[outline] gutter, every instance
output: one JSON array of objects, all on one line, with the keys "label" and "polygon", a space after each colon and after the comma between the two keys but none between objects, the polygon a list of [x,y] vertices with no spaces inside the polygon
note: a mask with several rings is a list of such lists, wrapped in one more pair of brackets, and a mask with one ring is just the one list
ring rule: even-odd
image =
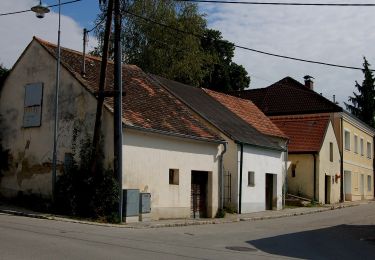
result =
[{"label": "gutter", "polygon": [[241,152],[240,155],[240,178],[239,183],[240,181],[239,190],[239,209],[238,214],[241,214],[242,210],[242,188],[243,166],[243,143],[240,143]]},{"label": "gutter", "polygon": [[223,157],[227,150],[227,142],[226,142],[224,143],[223,144],[223,150],[219,156],[220,156],[219,161],[220,180],[220,209],[223,210],[224,208],[224,192],[225,194],[224,187],[224,172]]},{"label": "gutter", "polygon": [[127,125],[123,123],[124,127],[125,128],[142,131],[144,132],[151,133],[159,134],[169,136],[181,138],[184,138],[198,141],[207,142],[218,144],[223,144],[227,142],[223,140],[205,138],[201,137],[176,133],[161,130],[144,128],[143,127]]}]

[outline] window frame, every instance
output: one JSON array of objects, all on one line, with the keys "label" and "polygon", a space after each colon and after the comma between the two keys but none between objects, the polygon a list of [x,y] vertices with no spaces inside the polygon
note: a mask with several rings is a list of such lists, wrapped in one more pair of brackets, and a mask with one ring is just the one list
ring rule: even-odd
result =
[{"label": "window frame", "polygon": [[253,171],[248,171],[248,182],[247,180],[248,187],[255,187],[255,172]]},{"label": "window frame", "polygon": [[171,168],[169,170],[169,185],[179,185],[179,169]]},{"label": "window frame", "polygon": [[361,137],[360,140],[360,155],[363,156],[364,156],[364,138]]},{"label": "window frame", "polygon": [[[351,142],[350,138],[351,132],[349,130],[345,129],[344,130],[344,149],[348,151],[352,150],[351,149]],[[348,133],[348,137],[347,139],[347,135]]]},{"label": "window frame", "polygon": [[366,147],[367,153],[367,157],[368,159],[372,159],[372,143],[368,141],[367,140]]},{"label": "window frame", "polygon": [[359,153],[358,148],[358,135],[354,134],[354,153],[358,154]]},{"label": "window frame", "polygon": [[329,145],[329,152],[330,162],[333,162],[333,142],[330,142]]}]

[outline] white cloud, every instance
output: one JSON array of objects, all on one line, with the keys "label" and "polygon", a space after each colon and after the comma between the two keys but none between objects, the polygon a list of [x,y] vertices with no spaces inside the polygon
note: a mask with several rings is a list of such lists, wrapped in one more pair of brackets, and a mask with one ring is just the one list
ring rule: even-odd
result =
[{"label": "white cloud", "polygon": [[[36,18],[33,12],[24,13],[5,16],[0,16],[0,36],[0,63],[9,68],[13,65],[30,41],[31,42],[33,35],[53,43],[57,43],[58,17],[58,14],[51,10],[51,12],[42,19]],[[82,49],[82,28],[73,19],[62,14],[61,19],[61,44],[62,46],[78,50]],[[30,0],[0,0],[0,12],[2,13],[29,9],[40,1]],[[95,39],[91,37],[91,43],[95,44]]]},{"label": "white cloud", "polygon": [[[224,37],[229,40],[238,44],[256,49],[279,54],[307,59],[358,67],[362,67],[363,57],[365,55],[375,70],[375,33],[374,26],[375,22],[374,7],[301,7],[275,6],[215,5],[201,4],[201,8],[208,14],[209,26],[222,31]],[[315,65],[266,56],[242,50],[236,50],[235,61],[245,66],[252,78],[251,88],[264,87],[286,76],[291,76],[298,80],[303,81],[302,77],[307,74],[315,76],[315,91],[331,99],[334,94],[340,102],[347,101],[348,96],[353,93],[355,79],[362,83],[363,73],[359,71]],[[323,1],[326,3],[339,1]],[[356,0],[346,1],[356,3]]]}]

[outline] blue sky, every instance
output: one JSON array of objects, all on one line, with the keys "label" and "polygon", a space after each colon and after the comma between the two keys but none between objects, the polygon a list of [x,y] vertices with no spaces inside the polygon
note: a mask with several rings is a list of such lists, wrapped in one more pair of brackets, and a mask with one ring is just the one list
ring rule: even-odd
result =
[{"label": "blue sky", "polygon": [[[200,9],[207,13],[208,26],[221,31],[225,39],[240,45],[268,52],[305,59],[358,67],[362,67],[364,55],[375,70],[375,18],[374,14],[375,8],[348,8],[300,7],[257,6],[200,4]],[[287,76],[303,81],[303,76],[308,74],[315,78],[315,90],[331,100],[334,94],[341,105],[354,90],[355,81],[363,82],[363,75],[361,71],[327,67],[281,59],[262,55],[242,50],[236,50],[234,60],[245,67],[251,77],[251,88],[265,87]],[[7,67],[11,67],[31,40],[34,35],[56,44],[57,34],[57,7],[43,19],[36,19],[34,14],[30,13],[0,17],[0,35],[5,36],[0,38],[0,62]],[[99,10],[98,0],[85,0],[73,4],[62,6],[62,45],[76,50],[82,50],[82,31],[84,27],[92,28]],[[0,0],[0,12],[25,10],[38,3],[38,0]],[[323,3],[341,2],[336,0],[312,0],[308,2]],[[90,37],[89,48],[93,48],[97,43],[95,37]],[[58,0],[44,0],[46,4],[56,4]],[[358,0],[346,0],[345,3],[358,3]],[[362,2],[372,2],[368,0]]]},{"label": "blue sky", "polygon": [[[82,1],[62,6],[62,13],[67,16],[71,17],[76,21],[82,26],[82,27],[90,29],[93,24],[99,11],[99,1],[97,0],[82,0]],[[42,1],[48,5],[52,5],[57,3],[57,1],[55,0],[46,0]],[[54,11],[56,12],[59,10],[55,6]],[[61,0],[61,2],[66,2],[69,0]]]}]

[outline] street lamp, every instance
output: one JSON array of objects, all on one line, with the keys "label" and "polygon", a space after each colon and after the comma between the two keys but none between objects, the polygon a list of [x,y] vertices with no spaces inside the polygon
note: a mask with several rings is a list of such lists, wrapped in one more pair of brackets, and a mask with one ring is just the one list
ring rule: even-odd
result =
[{"label": "street lamp", "polygon": [[50,12],[50,11],[47,5],[41,3],[43,2],[40,0],[39,5],[32,7],[31,10],[32,11],[35,13],[36,13],[36,17],[42,19],[40,18],[44,18],[45,14]]},{"label": "street lamp", "polygon": [[[60,86],[60,69],[61,49],[60,45],[61,23],[61,0],[59,0],[58,3],[59,14],[58,17],[58,34],[57,55],[56,74],[55,91],[54,114],[54,132],[53,151],[52,174],[52,196],[53,202],[55,199],[55,192],[57,160],[57,149],[58,115],[58,99],[59,99],[58,95]],[[36,13],[37,18],[43,18],[45,14],[50,12],[49,8],[45,5],[43,5],[41,0],[40,0],[39,5],[32,7],[31,10]]]}]

